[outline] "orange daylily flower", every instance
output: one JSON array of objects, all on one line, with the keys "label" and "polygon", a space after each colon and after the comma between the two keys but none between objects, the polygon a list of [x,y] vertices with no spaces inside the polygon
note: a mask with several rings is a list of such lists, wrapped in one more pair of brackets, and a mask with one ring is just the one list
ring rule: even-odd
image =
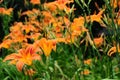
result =
[{"label": "orange daylily flower", "polygon": [[60,35],[62,38],[62,33],[66,27],[66,30],[70,25],[70,21],[65,17],[61,18],[63,17],[59,17],[55,19],[57,20],[54,22],[53,23],[53,30],[51,31],[55,32],[56,37],[59,37],[60,39]]},{"label": "orange daylily flower", "polygon": [[120,0],[110,0],[110,3],[113,8],[116,8],[117,6],[120,7]]},{"label": "orange daylily flower", "polygon": [[15,22],[13,26],[10,27],[10,31],[12,32],[16,31],[20,31],[23,25],[23,23],[21,22]]},{"label": "orange daylily flower", "polygon": [[91,21],[91,22],[95,21],[99,22],[103,21],[101,20],[103,12],[106,10],[105,9],[101,10],[98,14],[94,14],[89,16],[87,16],[87,19]]},{"label": "orange daylily flower", "polygon": [[14,53],[7,56],[5,58],[3,61],[6,62],[4,61],[10,60],[11,65],[12,64],[16,64],[16,66],[18,70],[18,71],[22,71],[24,65],[31,65],[33,60],[41,60],[41,58],[39,54],[36,54],[36,50],[33,46],[29,46],[25,49],[22,49],[18,52],[20,53]]},{"label": "orange daylily flower", "polygon": [[29,33],[31,31],[35,31],[35,27],[33,25],[29,24],[25,25],[22,27],[22,30],[25,30],[26,33]]},{"label": "orange daylily flower", "polygon": [[84,60],[84,64],[90,65],[92,61],[92,59],[86,59],[88,60]]},{"label": "orange daylily flower", "polygon": [[30,3],[35,4],[33,5],[40,4],[40,0],[30,0]]},{"label": "orange daylily flower", "polygon": [[73,32],[71,35],[67,35],[65,38],[66,42],[64,43],[74,43],[76,41],[77,37],[76,33],[74,34]]},{"label": "orange daylily flower", "polygon": [[39,33],[36,33],[29,35],[26,37],[34,40],[38,40],[38,38],[39,38],[41,34]]},{"label": "orange daylily flower", "polygon": [[84,17],[80,17],[78,18],[74,18],[72,25],[79,26],[84,26],[85,19],[84,18]]},{"label": "orange daylily flower", "polygon": [[45,38],[43,38],[39,40],[38,43],[40,44],[38,44],[41,48],[43,51],[45,55],[45,56],[49,56],[53,48],[53,50],[56,50],[56,42],[53,40],[48,40]]},{"label": "orange daylily flower", "polygon": [[72,24],[71,25],[71,30],[73,35],[79,35],[83,32],[87,31],[87,30],[84,26],[84,20],[85,22],[84,17],[78,17],[80,18],[75,18]]},{"label": "orange daylily flower", "polygon": [[29,17],[34,18],[35,17],[36,18],[40,13],[41,12],[37,9],[31,9],[33,10],[29,10],[22,13],[21,16],[26,15]]},{"label": "orange daylily flower", "polygon": [[23,42],[21,43],[22,47],[21,45],[22,48],[26,48],[31,45],[32,44],[30,44],[27,42]]},{"label": "orange daylily flower", "polygon": [[23,25],[21,29],[23,31],[24,29],[26,33],[29,33],[31,31],[36,33],[37,32],[41,31],[41,23],[39,21],[34,19],[33,21],[32,18],[29,18],[28,22],[25,23],[25,25]]},{"label": "orange daylily flower", "polygon": [[[115,20],[115,23],[118,23],[116,24],[120,25],[120,18],[119,18]],[[120,17],[120,14],[119,15]],[[116,20],[117,20],[118,21],[116,21]]]},{"label": "orange daylily flower", "polygon": [[6,39],[8,40],[4,40],[0,45],[0,48],[3,48],[1,47],[5,48],[9,48],[11,44],[13,41],[9,39]]},{"label": "orange daylily flower", "polygon": [[72,0],[55,0],[60,4],[65,4],[75,2]]},{"label": "orange daylily flower", "polygon": [[65,8],[67,8],[66,4],[68,4],[74,2],[73,0],[57,0],[56,2],[59,9],[62,10]]},{"label": "orange daylily flower", "polygon": [[0,14],[6,15],[10,15],[12,13],[13,9],[13,8],[6,9],[4,8],[0,8]]},{"label": "orange daylily flower", "polygon": [[40,25],[39,21],[35,20],[31,20],[31,18],[28,23],[29,23],[36,26],[37,27],[41,26]]},{"label": "orange daylily flower", "polygon": [[24,36],[23,33],[20,31],[13,31],[15,32],[11,32],[6,38],[8,37],[9,38],[10,37],[13,41],[14,42],[20,42],[27,41],[26,38],[25,34]]},{"label": "orange daylily flower", "polygon": [[[43,5],[48,8],[52,11],[56,11],[57,9],[62,10],[66,9],[66,10],[70,10],[70,8],[65,5],[73,2],[75,1],[72,0],[55,0],[57,1],[46,3]],[[68,12],[69,11],[67,11],[67,12]]]},{"label": "orange daylily flower", "polygon": [[97,38],[94,38],[93,40],[96,46],[96,47],[100,47],[103,43],[103,38],[101,37]]},{"label": "orange daylily flower", "polygon": [[44,3],[44,7],[46,7],[51,11],[56,11],[57,9],[56,4],[55,6],[55,2],[51,2],[47,3]]},{"label": "orange daylily flower", "polygon": [[70,21],[67,17],[63,16],[64,17],[57,17],[56,20],[58,23],[60,22],[66,26],[69,26],[70,25]]},{"label": "orange daylily flower", "polygon": [[38,38],[42,35],[39,33],[33,33],[32,35],[31,33],[31,38],[35,40],[40,39]]},{"label": "orange daylily flower", "polygon": [[87,69],[84,70],[80,73],[84,75],[89,75],[90,73],[91,72]]},{"label": "orange daylily flower", "polygon": [[42,11],[42,15],[44,16],[43,23],[44,23],[43,26],[47,26],[49,24],[56,21],[55,20],[55,19],[49,11]]},{"label": "orange daylily flower", "polygon": [[109,56],[110,56],[118,51],[119,53],[120,51],[120,47],[118,45],[118,49],[115,45],[114,47],[110,48],[107,54]]},{"label": "orange daylily flower", "polygon": [[54,23],[53,24],[53,25],[55,29],[54,29],[56,33],[61,32],[62,31],[64,27],[63,27],[61,22],[56,22]]}]

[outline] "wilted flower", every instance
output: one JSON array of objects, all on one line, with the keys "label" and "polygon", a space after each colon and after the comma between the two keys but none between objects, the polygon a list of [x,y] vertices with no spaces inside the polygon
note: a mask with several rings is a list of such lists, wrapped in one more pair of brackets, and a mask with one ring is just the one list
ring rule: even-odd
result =
[{"label": "wilted flower", "polygon": [[28,69],[26,70],[25,71],[25,75],[33,76],[31,75],[35,74],[35,71],[32,69]]}]

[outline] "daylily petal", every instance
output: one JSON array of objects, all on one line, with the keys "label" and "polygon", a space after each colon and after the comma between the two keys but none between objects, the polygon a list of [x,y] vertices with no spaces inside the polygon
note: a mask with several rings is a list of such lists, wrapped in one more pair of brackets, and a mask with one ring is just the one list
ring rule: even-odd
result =
[{"label": "daylily petal", "polygon": [[11,54],[5,57],[6,58],[2,61],[4,62],[8,60],[17,59],[21,58],[22,57],[18,55],[20,54],[12,53],[14,54]]},{"label": "daylily petal", "polygon": [[116,47],[114,47],[110,48],[110,49],[107,54],[109,55],[107,56],[110,56],[116,52],[116,50],[117,52]]},{"label": "daylily petal", "polygon": [[16,66],[18,70],[18,71],[22,71],[24,64],[24,62],[18,61],[16,64]]},{"label": "daylily petal", "polygon": [[94,38],[94,40],[93,40],[96,46],[96,47],[100,47],[103,43],[103,38],[101,37],[99,38]]},{"label": "daylily petal", "polygon": [[41,58],[39,54],[33,54],[32,60],[41,60]]},{"label": "daylily petal", "polygon": [[35,5],[36,4],[40,4],[40,0],[30,0],[30,4],[31,3]]},{"label": "daylily petal", "polygon": [[46,38],[42,38],[41,40],[40,38],[39,45],[43,51],[45,55],[45,56],[49,56],[53,48],[53,50],[56,50],[56,45],[54,40],[47,40]]}]

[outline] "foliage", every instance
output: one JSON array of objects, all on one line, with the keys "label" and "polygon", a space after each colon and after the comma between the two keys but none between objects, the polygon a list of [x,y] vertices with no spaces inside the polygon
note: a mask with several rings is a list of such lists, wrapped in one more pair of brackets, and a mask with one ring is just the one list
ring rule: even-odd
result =
[{"label": "foliage", "polygon": [[58,0],[53,1],[49,2],[46,0],[45,1],[41,0],[16,0],[18,1],[12,0],[1,0],[0,5],[0,10],[1,30],[0,39],[2,39],[0,46],[0,57],[1,55],[0,62],[0,80],[97,80],[120,79],[120,53],[120,38],[119,34],[120,18],[119,19],[120,14],[119,10],[120,6],[120,0],[104,0],[105,4],[100,8],[97,3],[95,3],[98,11],[91,12],[90,5],[93,0],[88,0],[88,3],[83,0],[75,0],[75,1],[79,6],[82,10],[82,15],[76,14],[74,13],[76,9],[75,7],[74,0]]}]

